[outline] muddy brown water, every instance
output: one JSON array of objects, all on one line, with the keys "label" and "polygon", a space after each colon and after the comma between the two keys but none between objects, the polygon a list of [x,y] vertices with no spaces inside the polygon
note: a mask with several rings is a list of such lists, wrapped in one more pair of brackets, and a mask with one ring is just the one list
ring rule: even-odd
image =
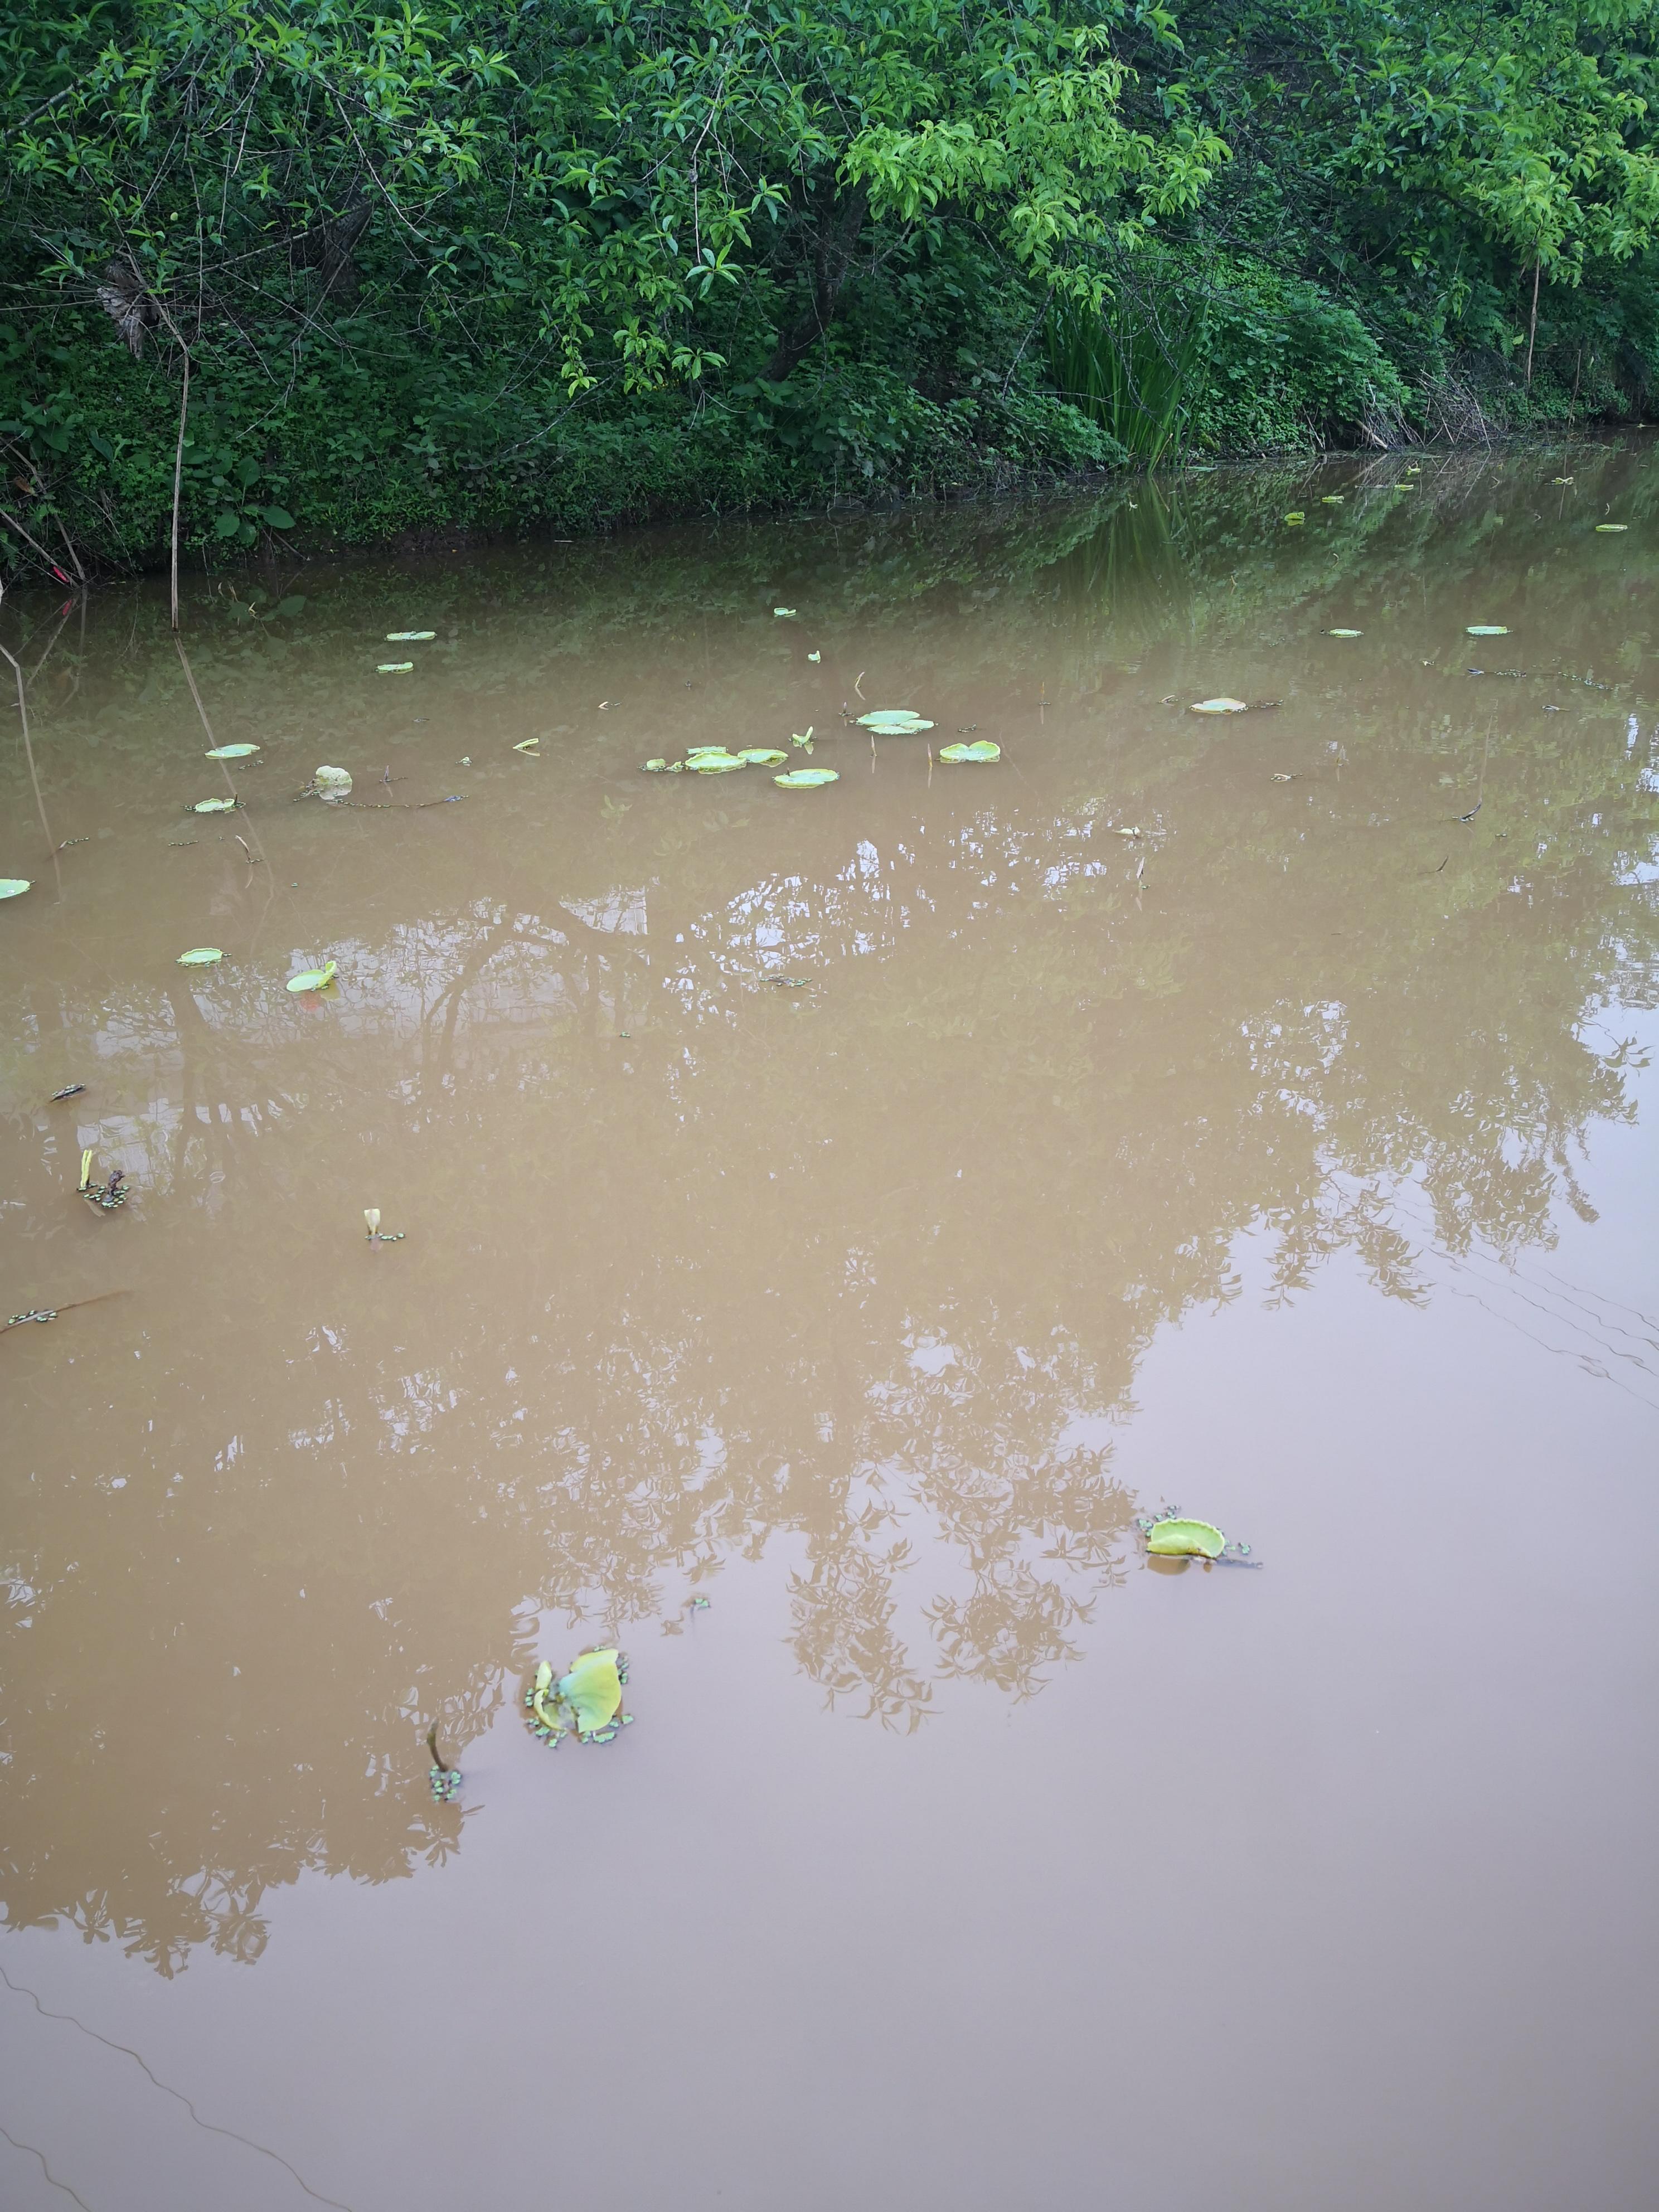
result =
[{"label": "muddy brown water", "polygon": [[[1640,444],[1214,474],[1086,501],[697,532],[194,584],[185,632],[207,736],[153,588],[0,609],[30,690],[3,736],[3,933],[0,1305],[61,1310],[4,1336],[0,2200],[108,2212],[547,2207],[550,2212],[968,2212],[1110,2202],[1143,2212],[1626,2211],[1652,2191],[1659,1361],[1654,1158],[1659,455]],[[629,1650],[631,1727],[611,1746],[540,1747],[522,1725],[526,1674],[610,1638]],[[784,748],[811,725],[825,788],[640,770],[707,741]],[[1249,1542],[1262,1570],[1148,1567],[1133,1522],[1169,1501]],[[83,1146],[133,1194],[107,1214],[75,1194]],[[423,1737],[430,1724],[465,1777],[455,1804],[431,1802]],[[915,708],[933,731],[872,742],[845,714]],[[351,807],[293,796],[324,763],[354,776]],[[996,740],[994,766],[945,766],[942,743]],[[331,959],[336,988],[295,997],[286,979]]]}]

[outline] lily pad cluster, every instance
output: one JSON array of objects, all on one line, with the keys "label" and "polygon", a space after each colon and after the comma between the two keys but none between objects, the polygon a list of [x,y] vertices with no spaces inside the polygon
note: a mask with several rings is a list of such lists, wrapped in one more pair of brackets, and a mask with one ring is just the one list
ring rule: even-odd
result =
[{"label": "lily pad cluster", "polygon": [[628,1655],[615,1647],[594,1647],[580,1654],[566,1674],[555,1681],[551,1664],[542,1662],[524,1696],[531,1732],[542,1742],[555,1748],[573,1729],[580,1743],[610,1744],[634,1717],[621,1711],[623,1687],[628,1680]]},{"label": "lily pad cluster", "polygon": [[787,754],[780,749],[757,746],[732,750],[722,745],[693,745],[683,760],[670,762],[665,757],[655,757],[644,763],[645,772],[677,774],[685,772],[708,775],[727,774],[751,766],[777,765],[787,761]]},{"label": "lily pad cluster", "polygon": [[1254,1565],[1248,1543],[1230,1542],[1220,1528],[1208,1522],[1182,1515],[1178,1508],[1166,1506],[1154,1517],[1137,1517],[1135,1525],[1142,1535],[1149,1556],[1176,1559],[1192,1558],[1224,1564]]},{"label": "lily pad cluster", "polygon": [[429,1782],[432,1797],[435,1802],[451,1802],[458,1796],[463,1780],[461,1771],[456,1768],[446,1768],[435,1764],[429,1768]]}]

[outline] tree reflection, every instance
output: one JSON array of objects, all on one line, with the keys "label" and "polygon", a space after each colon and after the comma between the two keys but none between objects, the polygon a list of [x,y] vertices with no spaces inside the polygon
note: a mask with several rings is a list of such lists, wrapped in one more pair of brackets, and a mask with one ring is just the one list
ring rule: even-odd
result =
[{"label": "tree reflection", "polygon": [[[6,1341],[17,1413],[9,1461],[5,1901],[14,1925],[62,1916],[175,1970],[197,1944],[257,1958],[264,1893],[310,1868],[385,1881],[459,1847],[466,1814],[427,1799],[421,1735],[462,1747],[518,1688],[544,1609],[622,1634],[734,1554],[788,1543],[794,1654],[828,1700],[904,1729],[952,1682],[1028,1698],[1076,1651],[1079,1628],[1122,1577],[1133,1501],[1113,1475],[1109,1435],[1158,1329],[1238,1293],[1237,1237],[1267,1231],[1274,1298],[1291,1301],[1333,1253],[1353,1254],[1383,1296],[1425,1301],[1424,1245],[1514,1256],[1547,1242],[1554,1205],[1588,1206],[1571,1163],[1590,1123],[1628,1115],[1625,1055],[1588,1025],[1608,1004],[1652,997],[1654,911],[1631,880],[1652,856],[1645,747],[1630,749],[1627,693],[1583,690],[1568,726],[1468,683],[1454,717],[1403,648],[1388,684],[1291,674],[1296,722],[1223,733],[1164,705],[1197,635],[1240,642],[1267,615],[1305,632],[1334,574],[1382,600],[1464,579],[1486,538],[1468,475],[1411,518],[1359,514],[1361,553],[1263,552],[1282,485],[1194,489],[1155,508],[872,530],[824,559],[822,598],[933,669],[930,686],[985,721],[1046,684],[1051,719],[995,778],[889,759],[878,805],[776,824],[750,793],[652,793],[619,828],[596,810],[515,840],[503,810],[401,848],[295,809],[292,866],[356,871],[329,927],[347,988],[323,1022],[282,991],[283,933],[199,982],[120,945],[130,908],[101,909],[106,973],[54,938],[10,979],[6,1091],[27,1297],[103,1287],[118,1251],[135,1297]],[[586,653],[673,646],[686,607],[741,629],[763,541],[744,539],[722,562],[604,554],[555,625],[476,683],[475,714],[538,696]],[[60,803],[141,786],[148,663],[93,641],[72,728],[111,740],[56,764]],[[65,1160],[92,1139],[142,1187],[118,1246],[64,1211]],[[1576,665],[1604,658],[1595,599],[1524,543],[1510,590],[1553,602],[1553,635]],[[194,655],[199,681],[264,696],[281,639],[237,635]],[[43,1068],[94,1067],[84,1125],[38,1113]],[[572,743],[561,793],[603,789],[599,736]],[[744,714],[787,712],[787,681],[757,660]],[[1485,808],[1472,827],[1449,799],[1486,742]],[[360,1208],[373,1201],[410,1242],[365,1255]],[[325,654],[269,711],[317,711]],[[1295,729],[1300,784],[1273,785],[1279,726]],[[822,988],[792,996],[764,983],[786,964]]]}]

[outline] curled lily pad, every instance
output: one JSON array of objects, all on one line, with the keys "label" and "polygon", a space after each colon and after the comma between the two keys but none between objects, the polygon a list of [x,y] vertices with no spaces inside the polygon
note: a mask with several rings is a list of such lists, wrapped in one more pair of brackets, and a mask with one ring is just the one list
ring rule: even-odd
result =
[{"label": "curled lily pad", "polygon": [[823,769],[804,769],[774,776],[774,781],[780,787],[787,789],[811,788],[832,783],[839,780],[837,771]]},{"label": "curled lily pad", "polygon": [[538,748],[540,740],[538,736],[518,741],[513,746],[514,750],[526,753],[535,750]]},{"label": "curled lily pad", "polygon": [[222,959],[223,954],[220,948],[199,947],[190,950],[178,957],[177,964],[195,967],[205,967],[216,964]]},{"label": "curled lily pad", "polygon": [[665,772],[669,765],[664,757],[656,757],[647,761],[642,766],[645,772],[659,773]]},{"label": "curled lily pad", "polygon": [[236,743],[211,749],[204,756],[209,759],[223,760],[246,757],[257,752],[259,749],[258,745],[249,743]]},{"label": "curled lily pad", "polygon": [[777,606],[773,609],[775,618],[796,619],[797,611],[789,607]]},{"label": "curled lily pad", "polygon": [[787,760],[787,756],[785,751],[771,748],[756,747],[743,750],[736,757],[744,763],[755,765],[775,765]]},{"label": "curled lily pad", "polygon": [[1500,636],[1509,635],[1508,627],[1502,625],[1476,624],[1467,627],[1466,634],[1474,636]]},{"label": "curled lily pad", "polygon": [[1226,1547],[1224,1533],[1213,1525],[1196,1519],[1172,1518],[1156,1522],[1146,1534],[1147,1550],[1157,1556],[1218,1558]]},{"label": "curled lily pad", "polygon": [[807,654],[806,659],[811,663],[817,664],[821,663],[821,651],[813,651]]},{"label": "curled lily pad", "polygon": [[395,642],[430,641],[435,638],[436,633],[431,630],[419,630],[386,634],[386,641]]},{"label": "curled lily pad", "polygon": [[1305,512],[1297,510],[1286,513],[1282,519],[1285,524],[1291,526],[1298,526],[1305,523]]},{"label": "curled lily pad", "polygon": [[337,963],[330,959],[322,969],[303,972],[289,979],[285,986],[289,992],[295,994],[324,989],[332,982],[337,973]]},{"label": "curled lily pad", "polygon": [[1629,526],[1605,522],[1594,526],[1598,534],[1619,534],[1626,532]]},{"label": "curled lily pad", "polygon": [[377,664],[377,673],[393,673],[411,672],[415,664],[411,661],[399,664]]},{"label": "curled lily pad", "polygon": [[195,803],[193,811],[200,814],[210,814],[234,810],[238,802],[233,798],[215,798]]},{"label": "curled lily pad", "polygon": [[31,888],[31,879],[12,878],[0,878],[0,899],[15,897],[21,895]]},{"label": "curled lily pad", "polygon": [[793,746],[804,750],[810,755],[813,749],[814,726],[809,725],[805,732],[799,733],[792,733],[791,742]]},{"label": "curled lily pad", "polygon": [[582,1654],[557,1684],[558,1697],[574,1713],[578,1736],[586,1741],[607,1726],[619,1711],[622,1702],[622,1685],[619,1671],[620,1653],[614,1647]]},{"label": "curled lily pad", "polygon": [[1191,712],[1209,714],[1223,714],[1247,711],[1247,702],[1224,696],[1216,697],[1193,703]]},{"label": "curled lily pad", "polygon": [[1326,495],[1322,497],[1321,504],[1340,504],[1345,503],[1345,495]]},{"label": "curled lily pad", "polygon": [[1326,634],[1337,638],[1356,638],[1364,635],[1359,629],[1350,628],[1333,628]]},{"label": "curled lily pad", "polygon": [[991,740],[977,740],[968,744],[952,744],[941,748],[939,757],[942,762],[953,763],[988,763],[1000,759],[1000,746]]}]

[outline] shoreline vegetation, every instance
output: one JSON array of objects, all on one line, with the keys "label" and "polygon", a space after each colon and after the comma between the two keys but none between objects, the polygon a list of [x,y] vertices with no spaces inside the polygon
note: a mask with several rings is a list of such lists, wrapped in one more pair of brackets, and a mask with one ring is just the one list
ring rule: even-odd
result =
[{"label": "shoreline vegetation", "polygon": [[724,0],[457,0],[447,15],[380,15],[370,0],[96,0],[70,15],[23,0],[0,30],[0,575],[64,581],[307,552],[451,547],[734,514],[792,515],[1103,485],[1128,470],[1577,434],[1652,417],[1659,354],[1659,20],[1645,0],[1534,0],[1508,7],[1373,0],[1216,0],[1176,8],[1026,0],[951,11],[929,0],[761,7]]}]

